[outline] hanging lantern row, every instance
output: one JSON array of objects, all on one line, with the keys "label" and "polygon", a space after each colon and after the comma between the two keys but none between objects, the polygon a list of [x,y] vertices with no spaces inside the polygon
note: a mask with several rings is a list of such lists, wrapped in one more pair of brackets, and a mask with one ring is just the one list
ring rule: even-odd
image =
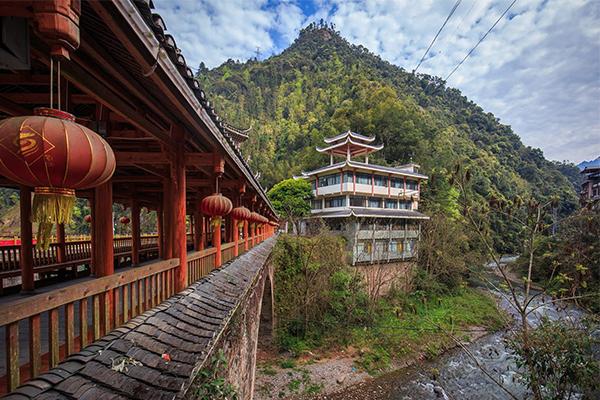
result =
[{"label": "hanging lantern row", "polygon": [[120,216],[119,222],[124,225],[126,225],[130,223],[130,218],[126,216],[122,216],[121,218]]},{"label": "hanging lantern row", "polygon": [[222,221],[222,217],[228,214],[232,211],[233,206],[231,201],[226,197],[219,193],[215,193],[202,199],[200,206],[200,210],[202,213],[211,217],[211,224],[214,226],[220,226]]},{"label": "hanging lantern row", "polygon": [[34,197],[30,221],[39,223],[37,246],[46,249],[50,243],[51,232],[53,224],[64,224],[70,221],[75,200],[75,190],[92,188],[107,182],[114,173],[116,165],[114,154],[108,143],[92,130],[75,122],[75,117],[70,113],[50,108],[36,108],[33,116],[10,117],[0,122],[0,174],[20,184],[34,188]]},{"label": "hanging lantern row", "polygon": [[249,220],[251,216],[251,211],[247,208],[243,206],[239,206],[239,207],[234,208],[231,213],[232,218],[238,221],[238,227],[241,228],[243,227],[245,221]]}]

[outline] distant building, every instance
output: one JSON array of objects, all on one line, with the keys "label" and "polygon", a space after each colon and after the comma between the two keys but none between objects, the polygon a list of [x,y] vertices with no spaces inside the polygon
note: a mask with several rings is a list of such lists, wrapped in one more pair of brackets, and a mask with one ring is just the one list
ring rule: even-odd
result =
[{"label": "distant building", "polygon": [[581,186],[580,199],[582,206],[590,205],[594,208],[598,207],[600,203],[600,165],[586,166],[581,172],[584,176],[583,182]]},{"label": "distant building", "polygon": [[[352,264],[368,263],[395,262],[414,258],[417,254],[417,244],[420,234],[420,222],[429,218],[418,211],[420,196],[421,181],[426,180],[427,176],[419,173],[419,165],[412,163],[396,167],[387,167],[369,163],[369,155],[383,148],[383,145],[373,145],[375,139],[349,131],[325,140],[326,146],[316,150],[330,156],[330,165],[308,172],[303,172],[303,177],[311,182],[314,196],[311,206],[311,217],[304,221],[303,229],[308,232],[319,221],[323,221],[331,230],[345,236],[352,255]],[[344,161],[336,162],[335,157],[343,157]],[[364,157],[364,162],[355,160],[356,157]]]}]

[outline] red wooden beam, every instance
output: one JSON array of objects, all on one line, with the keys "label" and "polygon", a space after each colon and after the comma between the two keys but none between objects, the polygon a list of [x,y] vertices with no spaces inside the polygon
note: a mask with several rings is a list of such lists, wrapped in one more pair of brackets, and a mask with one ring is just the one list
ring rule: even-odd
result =
[{"label": "red wooden beam", "polygon": [[7,114],[12,116],[29,115],[33,112],[31,110],[16,103],[7,99],[0,95],[0,111]]},{"label": "red wooden beam", "polygon": [[[3,93],[2,96],[9,101],[19,104],[49,104],[50,100],[50,93],[31,93],[19,92],[17,93]],[[70,94],[69,98],[72,103],[83,104],[96,104],[96,100],[89,96],[85,94]]]},{"label": "red wooden beam", "polygon": [[118,166],[134,166],[138,164],[167,164],[168,160],[166,154],[162,152],[115,152],[115,156],[116,160]]},{"label": "red wooden beam", "polygon": [[187,166],[206,167],[213,166],[214,162],[215,153],[185,153],[185,162]]},{"label": "red wooden beam", "polygon": [[8,74],[0,74],[0,84],[5,85],[20,85],[24,86],[33,85],[50,85],[50,79],[49,75],[31,74],[29,71],[25,72],[20,72]]},{"label": "red wooden beam", "polygon": [[113,201],[112,190],[112,182],[110,181],[95,188],[94,205],[94,214],[92,218],[92,223],[94,227],[92,240],[92,245],[95,273],[97,277],[110,275],[114,273],[113,238],[113,231],[112,208]]},{"label": "red wooden beam", "polygon": [[175,148],[175,158],[171,165],[171,175],[174,179],[171,185],[172,191],[173,223],[173,228],[174,250],[175,256],[179,258],[179,264],[176,287],[178,292],[184,290],[187,286],[188,281],[187,250],[186,219],[186,168],[184,148],[184,131],[182,127],[178,126],[173,126],[172,137],[177,145]]}]

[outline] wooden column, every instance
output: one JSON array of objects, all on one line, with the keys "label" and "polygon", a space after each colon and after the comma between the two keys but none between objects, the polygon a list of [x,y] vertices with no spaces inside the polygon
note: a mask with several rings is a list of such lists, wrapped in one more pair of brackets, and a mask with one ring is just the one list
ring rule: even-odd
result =
[{"label": "wooden column", "polygon": [[234,245],[234,257],[237,257],[239,254],[239,231],[238,222],[237,220],[232,218],[233,237]]},{"label": "wooden column", "polygon": [[[194,215],[193,213],[191,214],[189,214],[190,227],[190,231],[189,232],[191,235],[192,245],[192,249],[195,250],[195,229],[196,231]],[[186,237],[186,247],[187,245],[187,235]]]},{"label": "wooden column", "polygon": [[245,220],[244,223],[243,227],[244,245],[244,250],[248,252],[249,246],[248,227],[248,220]]},{"label": "wooden column", "polygon": [[24,186],[20,186],[20,235],[21,239],[20,250],[20,258],[19,263],[21,271],[22,286],[21,290],[25,292],[29,292],[34,290],[33,254],[32,243],[31,205],[31,188]]},{"label": "wooden column", "polygon": [[139,265],[140,261],[141,234],[140,219],[140,207],[139,202],[135,199],[133,199],[131,209],[132,247],[132,253],[131,257],[133,266]]},{"label": "wooden column", "polygon": [[[94,215],[92,221],[94,225],[94,235],[92,239],[92,250],[94,263],[93,270],[96,277],[102,277],[112,275],[114,271],[113,227],[112,202],[113,202],[112,187],[112,181],[108,182],[96,187],[94,191]],[[101,332],[108,333],[111,328],[111,321],[113,321],[114,302],[113,291],[110,290],[100,297],[100,311],[103,317],[100,322],[101,328]]]},{"label": "wooden column", "polygon": [[158,237],[157,241],[159,252],[159,258],[165,259],[164,242],[165,237],[164,226],[164,219],[162,206],[157,207],[157,229]]},{"label": "wooden column", "polygon": [[174,221],[173,217],[174,213],[173,207],[174,207],[172,196],[173,195],[172,188],[173,185],[170,180],[163,180],[163,202],[162,207],[163,225],[162,229],[163,237],[163,259],[169,259],[174,257],[173,246],[173,239]]},{"label": "wooden column", "polygon": [[65,229],[64,224],[57,224],[56,226],[57,244],[58,242],[57,253],[57,261],[58,263],[62,263],[66,261],[65,246],[66,239],[65,234]]},{"label": "wooden column", "polygon": [[172,184],[172,193],[173,233],[173,255],[179,258],[179,265],[176,286],[179,292],[187,287],[188,281],[187,248],[186,221],[186,176],[184,146],[184,133],[182,127],[175,127],[172,133],[174,138],[177,142],[175,149],[175,157],[171,164],[171,176],[174,178]]},{"label": "wooden column", "polygon": [[200,225],[200,239],[199,246],[198,250],[204,250],[206,245],[206,218],[200,214],[199,213],[200,219],[199,221]]},{"label": "wooden column", "polygon": [[94,255],[93,246],[95,235],[95,208],[94,203],[95,192],[88,200],[90,211],[91,220],[90,225],[90,235],[92,247],[90,250],[91,257],[90,258],[90,272],[92,275],[96,275],[95,266],[95,259]]},{"label": "wooden column", "polygon": [[193,233],[194,233],[193,237],[194,249],[196,251],[200,250],[200,243],[202,239],[201,233],[203,221],[200,213],[198,210],[198,204],[193,214],[194,228]]},{"label": "wooden column", "polygon": [[92,240],[92,249],[94,256],[94,269],[96,277],[107,276],[114,273],[113,233],[112,204],[112,182],[110,181],[95,188],[94,195],[94,215],[92,221],[94,225],[94,236]]},{"label": "wooden column", "polygon": [[250,238],[251,242],[250,246],[253,247],[254,247],[255,243],[255,228],[256,224],[254,221],[250,226]]},{"label": "wooden column", "polygon": [[228,242],[233,242],[234,240],[236,225],[235,227],[235,222],[231,216],[228,216],[227,220],[228,222],[229,227],[228,232]]},{"label": "wooden column", "polygon": [[216,250],[215,255],[215,267],[217,268],[221,266],[222,262],[221,236],[221,225],[219,222],[218,224],[211,221],[212,226],[213,230],[213,246]]}]

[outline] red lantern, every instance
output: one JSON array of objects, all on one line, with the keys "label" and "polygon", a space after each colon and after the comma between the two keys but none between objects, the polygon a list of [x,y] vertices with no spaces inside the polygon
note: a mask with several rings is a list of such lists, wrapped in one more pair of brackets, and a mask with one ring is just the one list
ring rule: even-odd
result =
[{"label": "red lantern", "polygon": [[211,221],[215,226],[221,224],[221,217],[229,214],[232,210],[233,206],[231,201],[220,193],[216,193],[202,199],[200,206],[200,210],[203,214],[211,217]]},{"label": "red lantern", "polygon": [[108,143],[90,129],[76,123],[73,115],[63,111],[47,108],[37,108],[34,116],[9,117],[0,123],[0,174],[23,185],[35,188],[35,195],[33,203],[31,220],[40,224],[38,231],[38,246],[48,248],[52,224],[69,223],[75,199],[75,190],[95,187],[102,184],[111,178],[116,166],[115,157]]},{"label": "red lantern", "polygon": [[122,224],[126,225],[130,223],[130,218],[126,216],[121,216],[119,220],[121,224]]},{"label": "red lantern", "polygon": [[87,223],[91,223],[92,219],[92,216],[88,214],[88,216],[87,214],[84,218],[84,221]]},{"label": "red lantern", "polygon": [[251,216],[251,213],[249,209],[243,206],[242,206],[234,208],[231,212],[231,217],[237,221],[238,221],[238,226],[241,228],[243,225],[244,221],[249,220]]},{"label": "red lantern", "polygon": [[260,214],[259,214],[255,212],[251,212],[251,215],[249,221],[255,224],[260,222],[260,218],[261,218]]}]

